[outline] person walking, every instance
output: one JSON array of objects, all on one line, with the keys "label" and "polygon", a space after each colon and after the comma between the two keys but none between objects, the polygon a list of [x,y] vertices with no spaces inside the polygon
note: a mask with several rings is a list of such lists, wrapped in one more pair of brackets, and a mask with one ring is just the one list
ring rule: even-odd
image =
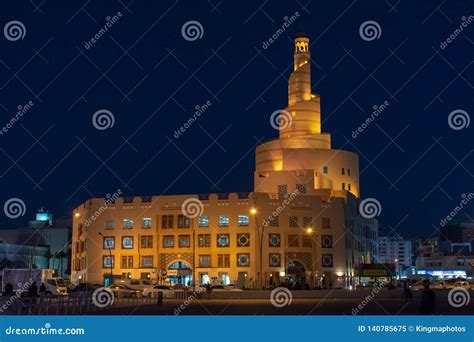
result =
[{"label": "person walking", "polygon": [[435,312],[436,293],[430,288],[430,281],[428,280],[424,280],[423,282],[424,290],[422,291],[420,305],[420,314],[423,315],[433,315]]}]

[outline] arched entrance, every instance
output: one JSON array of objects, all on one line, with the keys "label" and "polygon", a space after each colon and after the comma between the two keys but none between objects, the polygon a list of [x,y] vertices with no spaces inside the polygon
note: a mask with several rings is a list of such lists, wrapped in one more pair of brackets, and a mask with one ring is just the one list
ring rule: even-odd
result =
[{"label": "arched entrance", "polygon": [[192,270],[189,263],[185,261],[179,260],[171,263],[168,267],[167,273],[169,281],[172,285],[177,284],[181,284],[185,286],[190,286],[192,283]]},{"label": "arched entrance", "polygon": [[302,262],[295,260],[289,260],[287,268],[288,284],[289,288],[294,289],[304,289],[306,281],[306,271],[304,266]]}]

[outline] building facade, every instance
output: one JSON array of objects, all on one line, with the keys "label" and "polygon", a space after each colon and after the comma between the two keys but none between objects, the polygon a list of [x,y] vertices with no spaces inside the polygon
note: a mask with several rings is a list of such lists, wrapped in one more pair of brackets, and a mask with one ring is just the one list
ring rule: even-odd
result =
[{"label": "building facade", "polygon": [[395,263],[399,277],[405,277],[407,273],[412,266],[412,241],[404,238],[398,235],[394,236],[380,236],[379,240],[380,244],[379,251],[380,262],[385,263]]},{"label": "building facade", "polygon": [[331,148],[330,134],[321,132],[320,96],[311,92],[309,38],[300,33],[295,39],[294,66],[288,85],[288,105],[275,121],[279,124],[279,138],[265,143],[257,147],[254,191],[250,193],[231,193],[200,195],[183,195],[99,198],[90,199],[74,210],[72,257],[72,281],[100,283],[109,277],[147,278],[157,282],[197,283],[226,284],[233,283],[240,287],[252,288],[271,287],[283,282],[296,288],[305,286],[329,288],[350,286],[354,283],[353,270],[355,263],[371,263],[377,255],[378,221],[360,216],[359,211],[360,193],[358,156],[351,152]]}]

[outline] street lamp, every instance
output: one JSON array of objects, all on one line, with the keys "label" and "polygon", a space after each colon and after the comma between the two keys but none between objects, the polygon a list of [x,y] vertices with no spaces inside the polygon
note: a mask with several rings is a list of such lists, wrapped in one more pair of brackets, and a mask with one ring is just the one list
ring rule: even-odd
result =
[{"label": "street lamp", "polygon": [[[313,284],[315,287],[316,283],[315,284],[316,276],[316,271],[317,269],[315,260],[317,260],[316,255],[316,247],[315,249],[316,244],[314,243],[313,238],[314,229],[311,227],[307,227],[305,230],[306,234],[310,236],[311,238],[312,258],[313,278]],[[315,237],[317,237],[317,234],[314,234]]]},{"label": "street lamp", "polygon": [[[113,274],[113,270],[112,253],[112,249],[109,245],[107,246],[109,251],[110,265],[110,280],[112,283]],[[102,237],[105,238],[101,232],[97,233]]]},{"label": "street lamp", "polygon": [[262,225],[262,227],[260,230],[257,213],[258,213],[257,209],[254,207],[255,208],[251,208],[250,213],[254,216],[255,220],[256,227],[259,234],[258,233],[259,239],[259,266],[258,279],[259,285],[263,290],[264,286],[262,279],[262,275],[263,269],[262,271],[263,257],[263,238],[265,225]]}]

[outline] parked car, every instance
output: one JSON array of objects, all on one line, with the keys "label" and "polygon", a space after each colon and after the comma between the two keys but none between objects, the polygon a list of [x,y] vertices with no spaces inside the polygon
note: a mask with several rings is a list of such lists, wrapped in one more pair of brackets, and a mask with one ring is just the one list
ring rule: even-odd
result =
[{"label": "parked car", "polygon": [[219,291],[217,292],[224,291],[242,291],[242,290],[235,287],[235,285],[216,285],[212,286],[212,288],[213,291]]},{"label": "parked car", "polygon": [[91,283],[81,283],[75,286],[70,289],[70,292],[92,292],[97,288]]},{"label": "parked car", "polygon": [[142,290],[136,289],[134,289],[126,285],[122,284],[113,284],[108,286],[108,290],[109,289],[113,292],[115,296],[119,298],[125,297],[129,297],[137,298],[142,296]]},{"label": "parked car", "polygon": [[174,290],[172,287],[165,285],[156,285],[152,287],[148,287],[143,290],[143,296],[148,297],[157,297],[160,292],[163,294],[163,298],[173,298],[174,296]]},{"label": "parked car", "polygon": [[474,285],[465,280],[461,280],[463,281],[457,281],[454,286],[455,287],[461,287],[467,290],[474,290]]},{"label": "parked car", "polygon": [[129,288],[136,289],[142,291],[146,288],[152,287],[150,280],[146,279],[117,279],[112,283],[119,285],[125,285],[129,287]]}]

